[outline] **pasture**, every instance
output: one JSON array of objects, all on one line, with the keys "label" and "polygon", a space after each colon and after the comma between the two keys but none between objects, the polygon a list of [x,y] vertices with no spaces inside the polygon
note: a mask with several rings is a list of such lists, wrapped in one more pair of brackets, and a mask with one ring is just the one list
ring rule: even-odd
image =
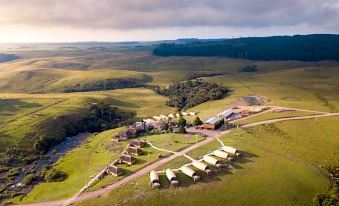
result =
[{"label": "pasture", "polygon": [[[163,188],[156,191],[149,188],[149,177],[145,176],[126,185],[105,196],[84,202],[77,205],[91,205],[95,204],[106,205],[118,204],[123,205],[138,205],[142,204],[153,205],[198,205],[202,203],[212,205],[310,205],[314,196],[329,189],[329,183],[324,170],[318,166],[339,165],[338,152],[339,140],[336,134],[339,132],[336,126],[339,122],[339,117],[331,117],[314,120],[302,120],[285,122],[264,126],[259,126],[246,130],[239,130],[221,138],[224,143],[235,147],[245,152],[244,158],[237,161],[234,165],[234,170],[226,172],[217,172],[216,176],[210,178],[204,177],[203,182],[194,184],[191,179],[179,174],[182,186],[178,188]],[[219,146],[219,142],[214,141],[189,153],[192,157],[198,157]],[[187,162],[184,158],[178,158],[158,169],[175,168]],[[166,182],[165,177],[161,176],[161,181]],[[298,127],[303,127],[302,132]]]}]

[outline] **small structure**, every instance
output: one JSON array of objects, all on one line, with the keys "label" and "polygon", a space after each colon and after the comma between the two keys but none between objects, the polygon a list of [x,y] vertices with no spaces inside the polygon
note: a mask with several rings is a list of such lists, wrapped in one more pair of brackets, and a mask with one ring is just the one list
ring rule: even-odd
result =
[{"label": "small structure", "polygon": [[180,113],[176,113],[176,115],[175,115],[177,118],[181,116]]},{"label": "small structure", "polygon": [[116,166],[111,164],[111,165],[108,166],[106,170],[106,173],[109,174],[110,174],[114,176],[119,176],[123,174],[123,169],[119,168]]},{"label": "small structure", "polygon": [[204,123],[210,124],[213,125],[219,124],[217,123],[220,121],[222,120],[218,117],[213,117],[209,119]]},{"label": "small structure", "polygon": [[194,160],[193,162],[192,160],[192,165],[198,169],[204,171],[208,176],[212,175],[212,170],[205,164],[199,161]]},{"label": "small structure", "polygon": [[136,131],[138,134],[148,132],[148,128],[146,122],[136,122],[133,126],[136,130]]},{"label": "small structure", "polygon": [[189,112],[189,115],[194,116],[196,115],[196,112]]},{"label": "small structure", "polygon": [[200,126],[199,124],[196,128],[196,129],[200,129],[203,130],[201,129],[214,130],[215,129],[215,125],[209,124],[202,124]]},{"label": "small structure", "polygon": [[160,187],[160,183],[158,174],[154,171],[151,171],[150,174],[151,187],[155,189],[159,188]]},{"label": "small structure", "polygon": [[154,123],[156,121],[153,119],[148,119],[150,118],[146,119],[143,119],[143,123],[144,122],[148,124]]},{"label": "small structure", "polygon": [[178,186],[179,182],[175,174],[171,169],[167,169],[165,172],[168,179],[171,183],[171,185],[176,186]]},{"label": "small structure", "polygon": [[208,155],[204,155],[203,158],[204,161],[208,163],[217,167],[217,168],[221,168],[225,166],[223,163],[213,157]]},{"label": "small structure", "polygon": [[169,118],[175,118],[175,115],[171,113],[171,114],[168,115]]},{"label": "small structure", "polygon": [[137,137],[137,132],[136,128],[131,127],[126,130],[124,130],[120,132],[116,135],[111,138],[115,141],[125,141],[125,140]]},{"label": "small structure", "polygon": [[180,169],[183,173],[192,178],[193,178],[193,181],[196,182],[200,181],[200,176],[196,174],[196,172],[187,166],[182,166]]},{"label": "small structure", "polygon": [[242,156],[241,155],[241,153],[236,149],[232,147],[228,146],[224,146],[220,148],[222,149],[220,150],[222,150],[226,152],[234,155],[238,157]]},{"label": "small structure", "polygon": [[161,120],[166,120],[164,121],[168,120],[168,117],[166,115],[160,115]]},{"label": "small structure", "polygon": [[137,139],[133,139],[130,143],[131,146],[141,148],[145,146],[145,142]]},{"label": "small structure", "polygon": [[156,121],[160,121],[161,119],[161,117],[159,116],[153,116],[152,118],[156,120]]},{"label": "small structure", "polygon": [[229,156],[229,154],[220,150],[214,150],[212,153],[213,155],[220,158],[227,159]]},{"label": "small structure", "polygon": [[233,109],[231,108],[228,109],[218,114],[219,119],[220,118],[227,119],[233,114]]},{"label": "small structure", "polygon": [[180,113],[184,116],[187,116],[189,114],[186,112],[182,112]]},{"label": "small structure", "polygon": [[130,145],[127,150],[128,153],[134,155],[135,155],[137,156],[142,155],[143,151],[138,147],[133,147],[135,146]]},{"label": "small structure", "polygon": [[133,156],[126,152],[122,153],[120,157],[120,160],[122,163],[126,163],[125,164],[130,166],[134,164],[136,160]]}]

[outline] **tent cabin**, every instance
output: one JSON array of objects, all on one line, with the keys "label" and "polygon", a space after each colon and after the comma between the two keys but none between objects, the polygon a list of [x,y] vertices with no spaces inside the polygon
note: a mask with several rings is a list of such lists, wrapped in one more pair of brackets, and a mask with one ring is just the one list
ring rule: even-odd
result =
[{"label": "tent cabin", "polygon": [[214,150],[212,153],[213,155],[220,158],[227,159],[229,156],[229,154],[220,150]]},{"label": "tent cabin", "polygon": [[127,150],[127,152],[133,155],[140,156],[138,155],[142,155],[143,152],[140,148],[132,146],[133,145],[130,145]]},{"label": "tent cabin", "polygon": [[125,164],[130,166],[134,164],[136,160],[135,158],[128,153],[126,152],[125,152],[121,154],[120,159],[122,163],[126,163]]},{"label": "tent cabin", "polygon": [[225,146],[221,147],[221,151],[222,150],[226,152],[236,156],[239,157],[241,156],[241,153],[236,149],[232,147],[228,146]]},{"label": "tent cabin", "polygon": [[133,139],[130,143],[131,146],[141,148],[145,146],[145,142],[137,139]]},{"label": "tent cabin", "polygon": [[165,172],[168,179],[171,183],[171,185],[176,186],[178,186],[179,182],[175,174],[171,169],[167,169]]},{"label": "tent cabin", "polygon": [[174,116],[179,117],[182,115],[180,113],[175,113],[177,114]]},{"label": "tent cabin", "polygon": [[202,131],[202,129],[213,130],[215,129],[215,125],[209,124],[201,124],[203,125],[199,125],[195,128],[197,129],[201,129]]},{"label": "tent cabin", "polygon": [[154,171],[151,171],[150,174],[151,187],[155,189],[160,187],[160,183],[158,174]]},{"label": "tent cabin", "polygon": [[198,176],[196,172],[187,166],[182,166],[180,169],[183,173],[192,178],[193,178],[194,182],[196,182],[200,181],[200,176]]},{"label": "tent cabin", "polygon": [[233,158],[229,156],[229,154],[223,151],[219,150],[215,150],[211,153],[215,156],[221,158],[226,159],[230,162],[232,162]]},{"label": "tent cabin", "polygon": [[181,112],[182,117],[183,116],[187,116],[189,114],[186,112]]},{"label": "tent cabin", "polygon": [[217,168],[221,168],[225,166],[222,162],[209,155],[204,155],[203,157],[203,161],[212,165],[216,166]]},{"label": "tent cabin", "polygon": [[159,116],[153,116],[152,118],[156,120],[156,121],[160,121],[161,119],[161,117]]},{"label": "tent cabin", "polygon": [[164,121],[168,120],[168,117],[166,115],[160,115],[161,120],[166,120]]},{"label": "tent cabin", "polygon": [[189,115],[194,116],[196,115],[196,112],[189,112]]},{"label": "tent cabin", "polygon": [[123,169],[116,167],[118,166],[113,165],[109,165],[106,170],[106,173],[109,174],[113,175],[114,176],[119,176],[123,174]]},{"label": "tent cabin", "polygon": [[193,162],[192,160],[192,165],[198,169],[204,171],[208,176],[211,175],[212,175],[212,170],[205,164],[199,161],[194,160]]},{"label": "tent cabin", "polygon": [[168,115],[168,118],[175,118],[175,115],[171,113],[171,114]]}]

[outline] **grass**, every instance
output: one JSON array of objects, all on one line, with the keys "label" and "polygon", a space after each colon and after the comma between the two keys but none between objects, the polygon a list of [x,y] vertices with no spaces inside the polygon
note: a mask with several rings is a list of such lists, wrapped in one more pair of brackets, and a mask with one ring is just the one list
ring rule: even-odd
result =
[{"label": "grass", "polygon": [[[172,151],[178,151],[193,144],[197,141],[201,141],[203,138],[198,135],[193,136],[177,134],[170,133],[170,134],[147,135],[140,138],[140,139],[149,141],[155,146],[161,149],[164,149]],[[99,189],[100,188],[113,183],[124,177],[125,177],[131,174],[135,171],[157,160],[159,154],[164,156],[170,154],[166,152],[159,151],[153,148],[146,144],[147,145],[141,149],[145,152],[143,155],[137,157],[137,163],[131,166],[123,166],[125,165],[118,166],[124,169],[124,175],[119,177],[107,176],[102,180],[98,182],[90,188],[90,191]]]},{"label": "grass", "polygon": [[[120,153],[126,148],[127,142],[115,143],[114,141],[113,145],[110,137],[122,129],[121,127],[120,129],[109,130],[99,134],[90,138],[88,142],[75,149],[58,161],[54,167],[56,169],[64,172],[69,176],[66,180],[61,182],[47,183],[42,183],[37,186],[21,201],[15,202],[25,203],[49,201],[70,197],[73,195],[89,181],[91,175],[95,175],[111,162],[119,157]],[[120,165],[119,167],[124,169],[124,175],[120,177],[107,176],[90,187],[89,191],[98,189],[102,187],[117,181],[122,178],[127,176],[158,159],[158,154],[168,155],[169,153],[156,150],[148,145],[143,148],[144,154],[136,157],[138,162],[131,166]],[[176,134],[163,134],[159,135],[142,136],[142,139],[146,139],[158,147],[176,151],[195,143],[196,140],[199,141],[203,138],[199,136],[191,136]]]},{"label": "grass", "polygon": [[115,129],[113,130],[109,130],[89,138],[88,141],[70,152],[65,156],[57,161],[56,165],[53,167],[57,170],[64,172],[68,175],[67,179],[61,182],[43,183],[36,186],[29,194],[29,195],[23,198],[22,202],[27,203],[39,201],[49,201],[72,196],[90,180],[90,176],[96,174],[103,169],[107,165],[115,159],[119,157],[120,153],[125,147],[127,143],[119,143],[115,142],[113,145],[110,137],[122,129]]},{"label": "grass", "polygon": [[32,131],[38,125],[47,118],[67,113],[75,110],[80,107],[84,107],[87,103],[92,102],[104,101],[112,106],[115,106],[124,110],[132,111],[136,112],[137,117],[150,117],[154,115],[167,114],[173,112],[175,109],[165,106],[166,98],[158,95],[149,89],[139,88],[133,88],[131,89],[122,89],[110,91],[105,91],[78,93],[74,93],[62,94],[58,93],[44,94],[26,94],[0,93],[0,147],[0,151],[5,151],[5,148],[9,148],[14,145],[26,134]]},{"label": "grass", "polygon": [[[233,146],[245,152],[244,158],[238,160],[234,166],[235,170],[231,172],[217,172],[216,176],[210,179],[204,177],[203,183],[193,184],[191,179],[178,174],[179,179],[183,185],[178,188],[167,188],[168,182],[161,174],[161,182],[165,182],[165,188],[158,190],[150,190],[148,177],[144,176],[112,192],[107,196],[96,198],[77,205],[136,205],[145,204],[154,206],[159,205],[233,205],[310,205],[314,196],[318,193],[328,190],[329,182],[323,170],[317,166],[339,165],[339,154],[337,149],[339,145],[339,140],[337,136],[339,117],[329,117],[316,120],[302,120],[283,122],[265,126],[257,126],[247,130],[239,130],[221,138],[226,144]],[[189,153],[192,157],[198,157],[219,146],[218,142],[214,141]],[[187,161],[180,157],[157,169],[174,168],[179,167]]]},{"label": "grass", "polygon": [[316,113],[304,111],[288,111],[276,112],[268,111],[270,112],[260,113],[259,114],[254,116],[250,116],[247,118],[234,121],[234,123],[241,125],[249,123],[267,120],[281,118],[289,117],[304,116],[308,116],[316,114]]}]

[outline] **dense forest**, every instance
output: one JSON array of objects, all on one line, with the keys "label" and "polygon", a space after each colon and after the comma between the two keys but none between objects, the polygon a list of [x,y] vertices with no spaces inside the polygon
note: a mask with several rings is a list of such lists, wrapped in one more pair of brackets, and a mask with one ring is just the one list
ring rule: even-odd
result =
[{"label": "dense forest", "polygon": [[20,59],[20,57],[14,54],[8,54],[0,53],[0,63],[14,60],[19,59]]},{"label": "dense forest", "polygon": [[339,35],[325,34],[315,34],[313,35],[278,36],[268,37],[254,37],[230,39],[211,41],[199,41],[183,44],[168,43],[158,45],[153,51],[154,55],[165,56],[223,56],[233,58],[239,58],[255,60],[294,60],[309,61],[332,60],[339,61]]},{"label": "dense forest", "polygon": [[140,87],[144,86],[146,82],[152,81],[152,77],[145,75],[141,79],[133,78],[116,78],[108,79],[91,83],[82,84],[78,84],[71,86],[67,86],[64,88],[64,92],[68,93],[69,92],[82,92],[93,91],[108,90],[124,88],[131,88]]},{"label": "dense forest", "polygon": [[228,94],[229,90],[226,88],[213,83],[204,82],[200,80],[194,81],[186,81],[178,83],[171,85],[167,88],[163,88],[158,86],[148,86],[158,94],[169,97],[169,100],[165,103],[171,107],[175,107],[179,110],[186,108],[190,108],[202,103],[212,100],[220,99],[224,97]]}]

